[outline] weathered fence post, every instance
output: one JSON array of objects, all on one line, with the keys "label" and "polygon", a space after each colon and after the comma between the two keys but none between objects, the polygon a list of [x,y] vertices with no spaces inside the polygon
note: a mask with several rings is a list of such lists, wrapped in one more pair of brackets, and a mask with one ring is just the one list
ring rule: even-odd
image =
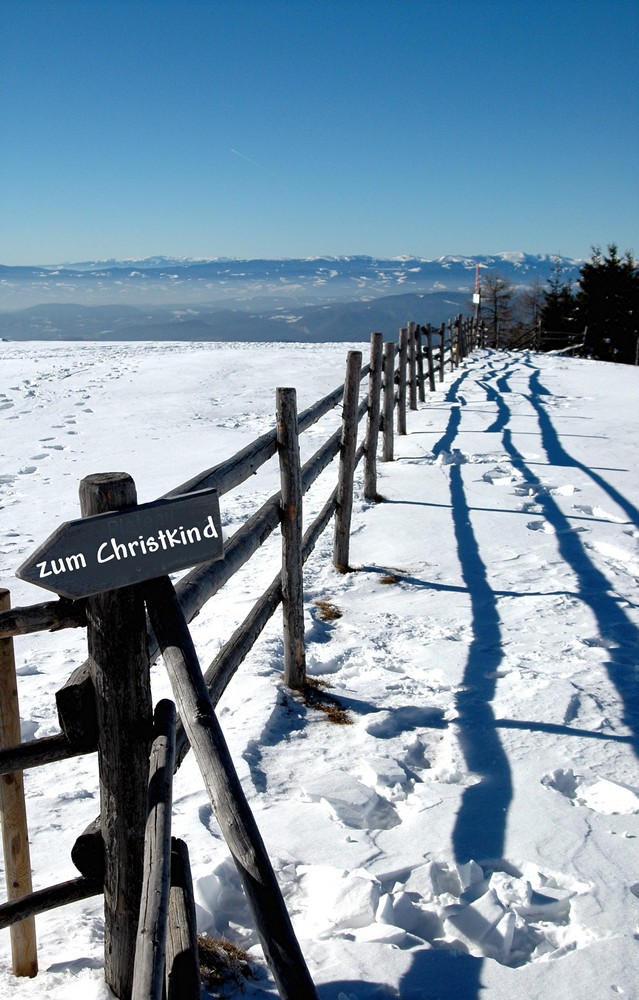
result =
[{"label": "weathered fence post", "polygon": [[387,342],[384,346],[383,375],[384,394],[383,413],[383,451],[382,456],[384,462],[393,461],[394,453],[394,439],[393,435],[394,427],[395,388],[394,373],[395,346],[393,342]]},{"label": "weathered fence post", "polygon": [[277,388],[276,396],[277,437],[280,466],[281,498],[282,562],[281,584],[282,590],[284,653],[284,680],[289,687],[298,689],[304,686],[306,673],[304,631],[304,607],[302,541],[302,487],[296,400],[296,390],[292,388]]},{"label": "weathered fence post", "polygon": [[364,489],[364,495],[366,499],[374,501],[379,499],[377,492],[377,448],[380,425],[382,372],[383,358],[383,334],[376,332],[371,334],[370,371],[369,377],[367,426],[365,444]]},{"label": "weathered fence post", "polygon": [[[98,749],[102,835],[105,849],[105,980],[118,999],[129,1000],[132,989],[135,950],[142,886],[148,759],[152,725],[152,709],[144,602],[139,588],[134,586],[99,594],[87,599],[87,632],[90,675],[94,685],[98,726]],[[137,501],[135,483],[126,473],[107,473],[88,476],[79,484],[82,515],[87,516],[135,506]]]},{"label": "weathered fence post", "polygon": [[347,573],[349,566],[350,531],[353,499],[353,483],[355,467],[355,458],[357,442],[359,393],[362,353],[358,351],[348,351],[344,397],[339,468],[338,477],[333,556],[333,564],[338,571]]},{"label": "weathered fence post", "polygon": [[442,323],[440,326],[439,335],[440,339],[439,354],[439,360],[438,379],[440,383],[444,381],[445,373],[444,375],[445,357],[445,344],[446,324]]},{"label": "weathered fence post", "polygon": [[397,431],[399,435],[403,435],[407,434],[406,417],[407,379],[408,343],[408,332],[405,327],[400,330],[399,342],[398,367],[399,371],[398,378],[398,397],[397,420]]},{"label": "weathered fence post", "polygon": [[435,382],[435,374],[432,339],[433,333],[430,323],[426,328],[427,348],[427,363],[428,367],[429,389],[430,392],[434,392],[436,387]]},{"label": "weathered fence post", "polygon": [[[32,882],[23,778],[22,771],[0,776],[0,815],[8,902],[32,893]],[[13,640],[9,638],[0,639],[0,747],[17,746],[21,740],[19,706]],[[34,977],[38,970],[35,920],[32,916],[11,926],[10,932],[13,974],[17,976]],[[0,588],[0,611],[10,611],[10,592]]]},{"label": "weathered fence post", "polygon": [[304,960],[264,844],[245,796],[212,705],[186,621],[170,579],[164,576],[145,585],[149,617],[160,647],[182,721],[202,775],[216,819],[234,860],[248,900],[267,961],[275,979],[282,1000],[317,1000],[317,994]]},{"label": "weathered fence post", "polygon": [[418,394],[420,402],[425,402],[425,383],[424,362],[423,337],[426,327],[417,326],[415,335],[416,339],[417,382],[418,384]]},{"label": "weathered fence post", "polygon": [[456,321],[458,350],[457,352],[458,366],[466,356],[467,351],[466,350],[465,326],[462,314],[458,314]]},{"label": "weathered fence post", "polygon": [[166,949],[166,1000],[199,1000],[201,991],[196,915],[192,879],[188,851],[185,841],[172,837],[171,864],[171,881]]},{"label": "weathered fence post", "polygon": [[409,322],[407,330],[408,340],[408,372],[409,394],[409,406],[412,411],[417,410],[417,378],[416,355],[416,322]]},{"label": "weathered fence post", "polygon": [[456,328],[452,320],[448,320],[447,326],[450,354],[450,362],[451,372],[453,372],[456,366]]},{"label": "weathered fence post", "polygon": [[157,704],[154,717],[154,734],[150,757],[147,800],[147,816],[144,857],[144,875],[135,958],[132,1000],[162,1000],[165,980],[165,960],[171,872],[171,831],[172,789],[175,755],[175,735],[176,711],[173,701],[165,699]]}]

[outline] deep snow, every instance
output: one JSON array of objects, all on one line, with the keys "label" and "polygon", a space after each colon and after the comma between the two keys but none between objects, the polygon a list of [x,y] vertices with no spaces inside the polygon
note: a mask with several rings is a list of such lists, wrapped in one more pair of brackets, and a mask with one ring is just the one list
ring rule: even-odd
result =
[{"label": "deep snow", "polygon": [[[380,505],[355,500],[350,573],[341,577],[332,569],[330,528],[306,567],[308,673],[326,680],[352,719],[351,726],[333,726],[281,687],[281,626],[278,614],[223,696],[219,716],[322,1000],[389,997],[488,1000],[639,996],[639,923],[637,731],[639,527],[636,416],[638,370],[582,360],[478,351],[408,418],[408,435],[395,441],[396,461],[379,467]],[[140,501],[150,500],[238,450],[273,424],[275,386],[296,385],[300,410],[339,384],[344,373],[346,345],[112,344],[1,343],[0,416],[3,426],[0,475],[0,584],[11,589],[14,606],[46,600],[46,593],[13,577],[16,568],[61,522],[78,517],[77,482],[92,471],[126,470],[135,477]],[[201,928],[253,946],[259,975],[247,996],[275,996],[229,856],[216,824],[191,754],[175,777],[174,833],[188,841]],[[102,902],[97,898],[37,917],[41,975],[30,981],[11,976],[8,931],[0,933],[0,988],[5,998],[104,1000],[111,995],[102,980]],[[96,761],[91,755],[25,773],[35,888],[76,876],[69,854],[75,838],[98,813]],[[54,692],[86,655],[80,629],[15,639],[24,740],[57,732]],[[272,539],[194,621],[192,631],[204,667],[278,570],[278,539]],[[280,484],[275,462],[220,502],[228,534]],[[304,459],[339,421],[338,409],[304,437]],[[332,487],[334,467],[315,486],[306,506],[308,520]],[[161,663],[153,671],[155,697],[171,694]],[[317,600],[333,602],[342,617],[323,622]]]}]

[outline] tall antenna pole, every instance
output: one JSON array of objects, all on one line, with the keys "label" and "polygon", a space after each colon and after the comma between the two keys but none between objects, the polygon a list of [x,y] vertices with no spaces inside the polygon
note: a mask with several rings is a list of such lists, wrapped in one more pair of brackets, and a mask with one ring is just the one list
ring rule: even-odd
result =
[{"label": "tall antenna pole", "polygon": [[475,267],[475,284],[473,298],[473,303],[475,307],[475,323],[478,321],[481,309],[481,295],[479,273],[479,264],[477,263]]}]

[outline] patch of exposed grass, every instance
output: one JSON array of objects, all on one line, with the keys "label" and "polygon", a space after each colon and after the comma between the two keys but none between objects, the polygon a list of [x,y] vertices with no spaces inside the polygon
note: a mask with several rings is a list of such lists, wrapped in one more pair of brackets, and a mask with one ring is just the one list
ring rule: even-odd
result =
[{"label": "patch of exposed grass", "polygon": [[229,985],[240,986],[244,980],[254,978],[254,973],[250,965],[249,955],[242,949],[224,939],[213,938],[202,934],[198,937],[198,947],[201,979],[204,986],[210,991],[218,991],[223,987]]},{"label": "patch of exposed grass", "polygon": [[319,599],[314,601],[314,605],[318,608],[319,616],[322,621],[333,621],[342,617],[342,612],[337,606],[327,599]]},{"label": "patch of exposed grass", "polygon": [[337,698],[327,692],[330,685],[325,681],[315,678],[308,678],[301,690],[301,694],[307,707],[320,711],[325,714],[327,721],[337,725],[352,725],[352,720]]},{"label": "patch of exposed grass", "polygon": [[400,577],[393,574],[388,574],[380,578],[380,583],[384,585],[394,585],[399,583],[401,579]]}]

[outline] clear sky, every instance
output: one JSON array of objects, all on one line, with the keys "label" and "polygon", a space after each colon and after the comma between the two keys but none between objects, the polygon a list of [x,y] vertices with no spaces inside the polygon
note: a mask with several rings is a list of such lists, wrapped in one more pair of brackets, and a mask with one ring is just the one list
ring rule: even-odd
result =
[{"label": "clear sky", "polygon": [[280,257],[353,254],[437,256],[519,250],[589,256],[591,245],[615,242],[639,255],[639,4],[631,0],[102,0],[0,0],[0,263],[44,263],[159,254],[183,256]]}]

